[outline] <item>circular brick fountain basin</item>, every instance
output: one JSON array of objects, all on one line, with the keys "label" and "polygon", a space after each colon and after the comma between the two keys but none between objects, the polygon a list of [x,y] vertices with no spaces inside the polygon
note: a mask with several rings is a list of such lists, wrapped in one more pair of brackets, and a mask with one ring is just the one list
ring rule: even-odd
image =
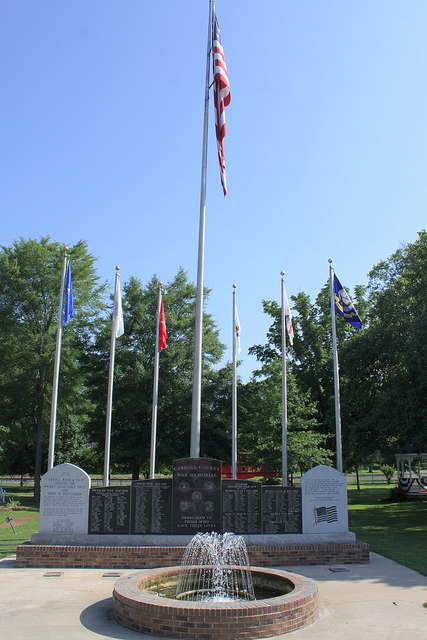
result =
[{"label": "circular brick fountain basin", "polygon": [[115,584],[113,594],[113,611],[115,619],[123,626],[139,632],[155,636],[203,640],[247,640],[283,634],[302,628],[314,622],[318,615],[318,594],[317,585],[312,581],[300,575],[278,570],[251,567],[254,586],[270,589],[283,594],[269,598],[250,601],[208,602],[190,602],[162,597],[145,589],[155,590],[156,586],[176,583],[180,567],[144,570],[119,579]]}]

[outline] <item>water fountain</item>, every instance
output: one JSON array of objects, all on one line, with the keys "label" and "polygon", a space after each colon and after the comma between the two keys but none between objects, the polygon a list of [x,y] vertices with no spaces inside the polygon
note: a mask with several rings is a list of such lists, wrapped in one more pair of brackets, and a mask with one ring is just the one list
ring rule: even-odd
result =
[{"label": "water fountain", "polygon": [[[113,595],[113,611],[115,619],[124,626],[148,635],[199,640],[246,640],[284,634],[301,628],[314,622],[318,614],[318,595],[315,583],[304,577],[284,571],[250,567],[243,538],[229,534],[196,534],[185,551],[181,568],[177,567],[144,570],[119,579],[115,584]],[[262,589],[262,594],[258,595],[258,589]]]},{"label": "water fountain", "polygon": [[175,597],[180,600],[195,601],[226,601],[238,599],[243,600],[255,600],[252,576],[250,570],[246,545],[242,537],[229,532],[222,535],[215,533],[196,534],[186,549],[179,574]]}]

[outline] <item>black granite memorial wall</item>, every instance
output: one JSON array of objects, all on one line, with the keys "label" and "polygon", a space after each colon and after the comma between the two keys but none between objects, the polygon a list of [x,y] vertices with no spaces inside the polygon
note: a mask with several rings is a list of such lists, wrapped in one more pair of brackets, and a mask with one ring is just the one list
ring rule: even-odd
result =
[{"label": "black granite memorial wall", "polygon": [[172,534],[193,535],[206,532],[231,532],[242,535],[257,534],[289,534],[302,532],[302,508],[301,491],[300,487],[264,486],[251,480],[221,479],[221,461],[202,458],[188,458],[173,461],[173,478],[161,478],[133,481],[131,487],[104,487],[91,489],[89,499],[89,517],[88,530],[90,534],[141,535],[168,535]]}]

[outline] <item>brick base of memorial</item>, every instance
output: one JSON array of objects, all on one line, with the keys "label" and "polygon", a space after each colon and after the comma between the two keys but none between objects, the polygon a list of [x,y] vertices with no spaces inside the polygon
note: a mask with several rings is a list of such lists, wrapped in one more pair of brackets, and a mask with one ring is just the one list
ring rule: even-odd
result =
[{"label": "brick base of memorial", "polygon": [[[180,565],[186,547],[157,546],[77,546],[55,545],[37,545],[27,542],[17,546],[16,566],[20,568],[86,568],[141,569]],[[248,546],[249,561],[252,566],[266,567],[281,566],[349,564],[369,564],[369,545],[357,540],[350,544],[320,544]]]}]

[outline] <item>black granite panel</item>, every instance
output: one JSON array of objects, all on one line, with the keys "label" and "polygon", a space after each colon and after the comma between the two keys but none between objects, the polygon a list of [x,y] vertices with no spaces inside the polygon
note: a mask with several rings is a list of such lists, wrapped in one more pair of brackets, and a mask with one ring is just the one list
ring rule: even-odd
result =
[{"label": "black granite panel", "polygon": [[237,534],[261,534],[261,483],[247,480],[235,480],[224,479],[222,482],[222,533],[231,532]]},{"label": "black granite panel", "polygon": [[221,461],[207,458],[187,458],[173,461],[173,491],[172,534],[192,534],[208,532],[220,532],[221,526]]},{"label": "black granite panel", "polygon": [[131,534],[158,534],[171,535],[172,501],[172,478],[161,478],[163,479],[144,480],[140,480],[132,482],[132,501]]},{"label": "black granite panel", "polygon": [[88,529],[89,534],[106,534],[125,535],[130,533],[130,487],[112,487],[91,488],[89,496],[89,506]]},{"label": "black granite panel", "polygon": [[262,534],[283,534],[302,533],[302,512],[301,489],[298,487],[263,486],[262,491]]}]

